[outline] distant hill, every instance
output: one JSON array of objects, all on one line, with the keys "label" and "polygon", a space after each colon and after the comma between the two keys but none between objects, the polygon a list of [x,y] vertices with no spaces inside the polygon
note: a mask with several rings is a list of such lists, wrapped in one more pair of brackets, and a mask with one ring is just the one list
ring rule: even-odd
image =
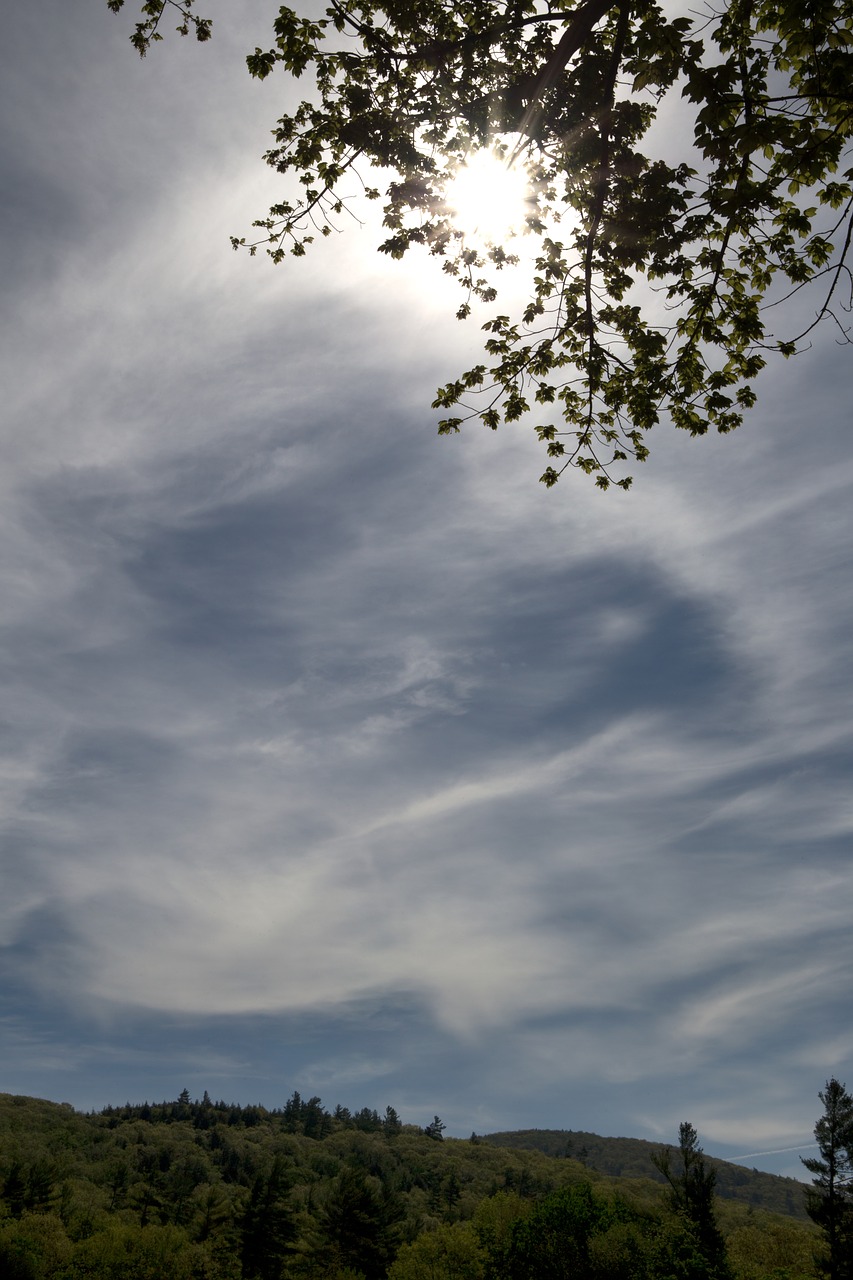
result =
[{"label": "distant hill", "polygon": [[[587,1132],[530,1131],[444,1139],[439,1118],[425,1127],[402,1123],[396,1111],[326,1109],[319,1098],[304,1099],[296,1092],[278,1109],[195,1098],[185,1090],[175,1100],[107,1107],[99,1113],[82,1114],[63,1104],[0,1093],[0,1280],[113,1280],[117,1277],[224,1280],[328,1280],[329,1275],[369,1276],[373,1280],[422,1280],[422,1276],[504,1275],[501,1250],[519,1225],[572,1204],[597,1207],[596,1247],[611,1250],[623,1227],[647,1263],[641,1274],[661,1280],[679,1273],[684,1225],[670,1209],[649,1155],[659,1148],[642,1140],[605,1138]],[[802,1184],[712,1161],[720,1176],[715,1212],[734,1280],[785,1275],[786,1280],[819,1280],[814,1266],[816,1230],[804,1217]]]},{"label": "distant hill", "polygon": [[[665,1148],[674,1152],[678,1149],[669,1144],[624,1137],[605,1137],[585,1131],[535,1129],[493,1133],[482,1136],[482,1140],[499,1147],[539,1151],[551,1157],[568,1158],[609,1176],[645,1179],[663,1183],[664,1178],[652,1163],[651,1156]],[[717,1192],[721,1197],[808,1221],[805,1206],[805,1185],[797,1180],[735,1165],[706,1155],[707,1163],[717,1171]]]}]

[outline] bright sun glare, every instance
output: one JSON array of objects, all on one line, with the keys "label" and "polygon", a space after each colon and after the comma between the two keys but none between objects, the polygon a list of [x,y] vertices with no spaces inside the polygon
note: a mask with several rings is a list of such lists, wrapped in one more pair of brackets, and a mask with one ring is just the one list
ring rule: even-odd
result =
[{"label": "bright sun glare", "polygon": [[461,166],[448,185],[446,193],[446,203],[452,211],[453,221],[466,237],[475,237],[486,242],[498,243],[522,229],[529,195],[529,186],[527,176],[522,166],[507,167],[506,161],[489,149],[478,150]]}]

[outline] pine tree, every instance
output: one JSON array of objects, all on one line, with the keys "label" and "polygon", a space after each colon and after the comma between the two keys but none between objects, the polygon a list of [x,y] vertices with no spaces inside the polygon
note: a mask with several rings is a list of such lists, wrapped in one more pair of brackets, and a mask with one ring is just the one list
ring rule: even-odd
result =
[{"label": "pine tree", "polygon": [[717,1224],[714,1206],[715,1170],[707,1166],[702,1149],[699,1145],[697,1130],[688,1122],[683,1122],[679,1129],[679,1167],[673,1169],[670,1149],[665,1149],[651,1159],[670,1185],[670,1206],[689,1227],[701,1265],[702,1274],[714,1280],[725,1280],[730,1274],[726,1257],[724,1240]]},{"label": "pine tree", "polygon": [[243,1217],[241,1251],[242,1274],[246,1280],[277,1280],[281,1273],[283,1262],[295,1241],[296,1227],[287,1199],[290,1185],[284,1159],[280,1155],[275,1158],[269,1177],[259,1173],[253,1184],[250,1200]]},{"label": "pine tree", "polygon": [[423,1133],[434,1140],[443,1141],[443,1132],[446,1127],[437,1114],[431,1123],[426,1126]]},{"label": "pine tree", "polygon": [[815,1125],[814,1132],[821,1158],[802,1158],[803,1165],[814,1175],[814,1186],[808,1191],[807,1212],[824,1232],[827,1251],[821,1265],[830,1280],[849,1280],[853,1275],[853,1098],[839,1081],[832,1077],[819,1095],[825,1110]]},{"label": "pine tree", "polygon": [[399,1225],[403,1215],[402,1203],[391,1188],[352,1166],[345,1166],[333,1184],[329,1197],[320,1215],[322,1239],[316,1252],[316,1262],[326,1270],[322,1274],[335,1275],[348,1269],[362,1273],[366,1280],[383,1280],[398,1248]]},{"label": "pine tree", "polygon": [[386,1106],[385,1115],[382,1123],[384,1132],[387,1137],[392,1138],[397,1137],[402,1130],[402,1124],[396,1109],[391,1105]]}]

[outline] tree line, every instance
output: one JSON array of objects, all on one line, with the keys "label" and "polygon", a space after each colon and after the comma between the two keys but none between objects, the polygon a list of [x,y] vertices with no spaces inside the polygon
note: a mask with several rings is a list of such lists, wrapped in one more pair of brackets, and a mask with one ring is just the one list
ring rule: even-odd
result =
[{"label": "tree line", "polygon": [[763,1280],[850,1280],[853,1243],[853,1103],[844,1086],[832,1079],[820,1095],[825,1107],[815,1129],[819,1155],[805,1162],[814,1179],[807,1206],[815,1225],[717,1196],[716,1168],[706,1159],[693,1126],[682,1124],[677,1147],[659,1150],[650,1169],[664,1180],[609,1177],[564,1153],[558,1156],[478,1139],[447,1139],[439,1116],[423,1126],[404,1124],[395,1110],[328,1108],[295,1092],[280,1109],[191,1099],[186,1089],[173,1101],[127,1105],[84,1115],[57,1104],[0,1095],[0,1276],[7,1280],[432,1280]]}]

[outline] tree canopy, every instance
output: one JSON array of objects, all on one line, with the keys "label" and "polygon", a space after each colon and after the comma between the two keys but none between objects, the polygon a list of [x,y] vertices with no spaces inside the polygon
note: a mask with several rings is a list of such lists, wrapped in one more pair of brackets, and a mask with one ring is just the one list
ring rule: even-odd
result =
[{"label": "tree canopy", "polygon": [[[176,1100],[111,1107],[82,1116],[67,1105],[0,1093],[0,1275],[5,1280],[329,1280],[426,1280],[564,1280],[730,1280],[817,1280],[811,1257],[816,1237],[812,1226],[767,1210],[787,1198],[787,1181],[729,1166],[737,1199],[710,1202],[695,1140],[675,1156],[667,1204],[658,1183],[649,1180],[648,1143],[634,1142],[644,1162],[627,1176],[608,1177],[565,1156],[492,1140],[432,1139],[427,1130],[366,1107],[326,1109],[317,1096],[305,1101],[297,1092],[276,1109],[189,1097],[185,1090]],[[591,1144],[615,1142],[620,1153],[629,1141],[586,1135]],[[718,1210],[724,1241],[706,1231]]]},{"label": "tree canopy", "polygon": [[[295,179],[281,202],[255,223],[257,237],[234,236],[234,248],[266,249],[274,261],[304,253],[316,234],[329,234],[360,197],[382,201],[385,227],[379,250],[396,258],[421,245],[463,289],[457,317],[478,316],[485,334],[484,360],[438,389],[439,433],[451,434],[472,418],[490,426],[529,420],[549,457],[542,479],[550,487],[569,467],[588,473],[599,487],[630,487],[630,467],[648,456],[647,432],[662,420],[695,435],[734,430],[755,401],[754,382],[771,352],[790,357],[804,348],[817,325],[827,322],[845,343],[853,280],[847,263],[853,227],[853,166],[853,0],[706,0],[704,7],[644,0],[422,0],[332,0],[321,16],[280,8],[271,45],[247,56],[248,71],[262,79],[279,70],[310,83],[305,100],[278,121],[266,163]],[[452,180],[467,160],[485,148],[528,175],[529,193],[521,236],[484,237],[464,231],[454,217]],[[165,14],[176,11],[181,33],[209,39],[211,24],[193,13],[194,0],[148,0],[131,39],[144,56]],[[501,271],[520,258],[530,267],[529,295],[515,315],[500,309]],[[125,0],[106,0],[117,13]]]}]

